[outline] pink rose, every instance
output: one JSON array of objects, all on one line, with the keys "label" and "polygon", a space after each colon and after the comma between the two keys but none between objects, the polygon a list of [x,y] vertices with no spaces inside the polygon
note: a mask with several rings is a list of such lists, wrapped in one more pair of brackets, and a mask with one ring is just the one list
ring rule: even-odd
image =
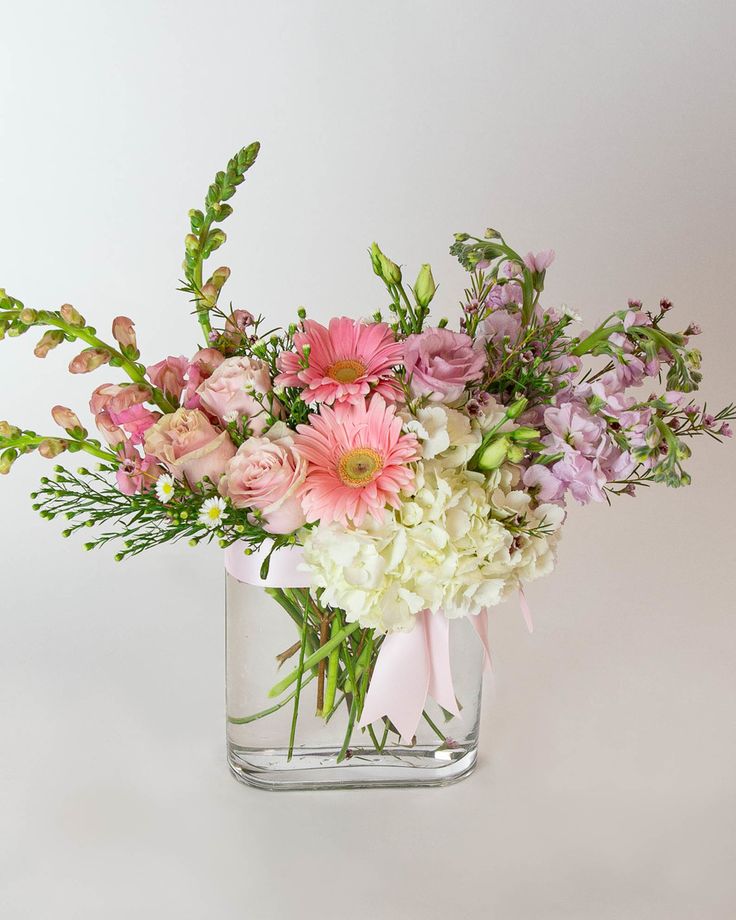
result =
[{"label": "pink rose", "polygon": [[[200,399],[202,407],[225,423],[245,417],[252,434],[257,436],[262,434],[269,420],[269,408],[273,415],[279,415],[281,410],[280,404],[269,395],[272,391],[272,384],[268,367],[264,362],[246,357],[231,357],[223,361],[196,391]],[[260,400],[253,394],[258,394]]]},{"label": "pink rose", "polygon": [[405,369],[411,392],[415,396],[426,396],[431,401],[451,404],[460,400],[468,383],[481,377],[486,361],[485,355],[482,351],[474,349],[472,339],[467,335],[440,328],[426,330],[419,334],[410,335],[405,342]]},{"label": "pink rose", "polygon": [[293,437],[284,424],[278,424],[269,431],[268,436],[250,438],[244,442],[228,465],[225,477],[221,480],[220,489],[222,496],[230,498],[235,507],[261,510],[265,531],[276,534],[290,533],[305,524],[306,520],[297,492],[306,477],[307,463],[295,449]]},{"label": "pink rose", "polygon": [[149,380],[169,397],[178,400],[186,385],[186,375],[189,365],[188,359],[182,356],[178,357],[170,356],[147,368],[147,373]]},{"label": "pink rose", "polygon": [[161,461],[177,479],[185,478],[192,486],[207,476],[216,484],[236,450],[227,432],[219,432],[201,411],[182,408],[173,413],[165,415],[146,431],[144,441],[145,452]]}]

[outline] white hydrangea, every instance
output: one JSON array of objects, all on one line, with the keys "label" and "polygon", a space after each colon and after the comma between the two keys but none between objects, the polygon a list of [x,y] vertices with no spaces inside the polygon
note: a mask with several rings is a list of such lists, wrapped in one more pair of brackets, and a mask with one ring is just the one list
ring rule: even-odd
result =
[{"label": "white hydrangea", "polygon": [[[438,457],[417,463],[414,494],[404,497],[398,510],[386,512],[381,523],[368,519],[361,529],[346,528],[339,524],[321,524],[304,534],[304,557],[311,574],[313,590],[322,589],[322,602],[344,609],[348,619],[383,632],[411,630],[414,616],[422,610],[441,611],[448,617],[475,615],[483,608],[498,604],[518,587],[520,578],[527,581],[545,574],[554,566],[554,550],[562,517],[561,508],[545,505],[532,509],[530,495],[515,488],[520,478],[516,467],[504,466],[490,477],[444,465],[439,451]],[[527,530],[541,527],[555,532],[532,535],[517,532],[519,525]]]},{"label": "white hydrangea", "polygon": [[458,467],[467,463],[479,447],[482,439],[482,434],[478,427],[471,424],[471,420],[466,414],[443,405],[435,404],[417,408],[413,414],[406,408],[400,413],[405,420],[404,429],[415,434],[420,444],[421,455],[424,460],[436,460],[441,467]]}]

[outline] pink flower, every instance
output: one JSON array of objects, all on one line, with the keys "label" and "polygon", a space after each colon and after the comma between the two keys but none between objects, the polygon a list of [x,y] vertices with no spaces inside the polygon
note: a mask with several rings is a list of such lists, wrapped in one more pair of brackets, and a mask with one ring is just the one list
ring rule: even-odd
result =
[{"label": "pink flower", "polygon": [[137,404],[147,402],[151,397],[151,392],[149,388],[140,384],[132,384],[125,386],[114,384],[103,384],[94,390],[90,402],[90,410],[95,416],[101,412],[107,410],[118,412]]},{"label": "pink flower", "polygon": [[537,489],[536,496],[539,502],[559,502],[563,499],[566,488],[564,483],[544,464],[532,464],[525,472],[523,476],[524,485],[532,489]]},{"label": "pink flower", "polygon": [[606,478],[595,463],[579,454],[571,454],[553,465],[552,472],[564,485],[579,503],[586,504],[591,501],[602,502],[606,499],[602,489],[606,483]]},{"label": "pink flower", "polygon": [[119,490],[126,495],[132,495],[152,488],[162,471],[156,459],[149,456],[141,457],[137,450],[126,441],[120,467],[116,473],[116,479]]},{"label": "pink flower", "polygon": [[479,325],[476,337],[476,343],[483,344],[490,341],[500,344],[507,337],[512,345],[517,342],[521,331],[521,313],[511,313],[504,309],[494,309]]},{"label": "pink flower", "polygon": [[535,253],[529,252],[524,259],[524,263],[529,270],[535,273],[540,273],[548,268],[554,260],[555,256],[555,251],[551,249]]},{"label": "pink flower", "polygon": [[144,439],[145,452],[162,462],[177,479],[186,479],[192,486],[207,476],[214,483],[218,482],[230,459],[234,456],[236,449],[227,432],[218,432],[201,411],[182,408],[173,413],[165,415],[146,431]]},{"label": "pink flower", "polygon": [[225,359],[222,353],[214,348],[204,348],[197,352],[190,361],[187,371],[187,379],[184,404],[186,408],[200,408],[200,398],[196,392],[199,386],[210,377]]},{"label": "pink flower", "polygon": [[127,317],[123,316],[119,316],[113,320],[112,329],[113,336],[121,347],[137,350],[137,341],[133,321]]},{"label": "pink flower", "polygon": [[103,410],[95,415],[95,424],[109,446],[115,447],[119,444],[123,443],[127,440],[125,434],[121,428],[113,422],[109,413]]},{"label": "pink flower", "polygon": [[[399,390],[392,367],[402,362],[403,346],[395,338],[389,326],[383,323],[366,324],[344,317],[331,319],[328,328],[312,320],[303,320],[304,331],[294,335],[295,352],[282,352],[277,363],[281,373],[274,379],[277,386],[302,388],[304,402],[339,403],[358,404],[366,398],[372,389],[389,399],[394,399]],[[308,345],[308,358],[303,352]]]},{"label": "pink flower", "polygon": [[268,367],[264,362],[246,357],[232,357],[222,361],[209,377],[196,390],[203,408],[225,423],[244,418],[248,418],[248,427],[253,435],[262,434],[272,415],[278,416],[281,412],[281,405],[271,396],[272,386]]},{"label": "pink flower", "polygon": [[161,417],[160,413],[150,411],[140,404],[135,404],[118,412],[111,410],[107,413],[111,421],[125,431],[134,445],[142,443],[145,432]]},{"label": "pink flower", "polygon": [[553,438],[545,438],[545,442],[553,453],[560,449],[567,451],[571,448],[587,456],[594,456],[604,434],[605,424],[602,420],[590,415],[586,408],[575,403],[569,402],[559,407],[548,407],[544,413],[544,421]]},{"label": "pink flower", "polygon": [[486,362],[485,353],[473,348],[472,339],[467,335],[436,327],[406,338],[404,363],[411,393],[415,396],[426,396],[431,401],[451,404],[460,400],[468,383],[481,377]]},{"label": "pink flower", "polygon": [[308,521],[352,521],[359,527],[368,513],[379,521],[386,506],[397,507],[397,493],[413,484],[414,475],[408,464],[418,458],[418,446],[415,436],[401,434],[402,421],[380,395],[374,395],[368,403],[339,405],[332,409],[323,406],[319,415],[312,414],[309,425],[299,425],[295,448],[309,461],[307,477],[301,489],[302,504]]},{"label": "pink flower", "polygon": [[169,397],[178,401],[184,389],[186,382],[186,375],[189,364],[188,359],[182,356],[178,357],[170,356],[147,368],[147,373],[149,380]]},{"label": "pink flower", "polygon": [[290,533],[302,526],[306,521],[298,491],[306,478],[307,463],[295,449],[293,436],[283,423],[277,423],[266,436],[250,438],[243,443],[229,464],[219,487],[222,495],[231,499],[233,505],[238,508],[253,508],[261,511],[264,527],[269,533],[282,534]]}]

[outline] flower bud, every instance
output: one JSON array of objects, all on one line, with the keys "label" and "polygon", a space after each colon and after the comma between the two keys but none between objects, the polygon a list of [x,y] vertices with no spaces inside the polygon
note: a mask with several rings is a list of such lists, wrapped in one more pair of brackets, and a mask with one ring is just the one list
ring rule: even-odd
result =
[{"label": "flower bud", "polygon": [[110,358],[109,352],[100,348],[86,348],[70,362],[68,369],[70,373],[77,374],[88,373],[109,362]]},{"label": "flower bud", "polygon": [[29,308],[25,308],[20,312],[19,317],[20,321],[27,326],[31,325],[37,320],[38,314],[36,310]]},{"label": "flower bud", "polygon": [[214,271],[207,283],[213,284],[218,292],[221,291],[224,285],[229,278],[231,273],[231,269],[225,266],[221,266]]},{"label": "flower bud", "polygon": [[13,463],[14,463],[18,456],[18,452],[13,449],[6,449],[0,456],[0,475],[5,475],[9,473]]},{"label": "flower bud", "polygon": [[480,455],[477,462],[478,469],[485,472],[494,470],[501,466],[506,459],[510,444],[508,437],[503,436],[491,442],[483,451]]},{"label": "flower bud", "polygon": [[87,433],[77,415],[70,409],[61,405],[53,406],[51,411],[52,417],[56,424],[71,434],[82,437],[86,436]]},{"label": "flower bud", "polygon": [[60,309],[59,312],[64,321],[73,326],[82,327],[85,325],[85,321],[83,317],[74,307],[69,304],[63,304]]},{"label": "flower bud", "polygon": [[201,228],[204,222],[204,215],[202,211],[197,209],[191,209],[188,213],[191,228],[193,232],[198,232]]},{"label": "flower bud", "polygon": [[20,429],[12,425],[6,421],[0,421],[0,438],[8,439],[17,437],[20,433]]},{"label": "flower bud", "polygon": [[113,320],[112,327],[112,335],[122,348],[129,349],[133,352],[137,352],[137,341],[133,321],[127,317],[123,316],[118,316]]},{"label": "flower bud", "polygon": [[55,348],[64,341],[64,333],[59,330],[49,330],[42,337],[34,350],[34,355],[39,358],[45,358],[51,349]]},{"label": "flower bud", "polygon": [[213,283],[208,283],[203,286],[201,291],[202,299],[207,306],[211,307],[215,306],[218,295],[218,291]]},{"label": "flower bud", "polygon": [[204,254],[207,255],[219,248],[227,239],[226,234],[220,228],[213,230],[208,234],[204,247]]},{"label": "flower bud", "polygon": [[402,275],[400,267],[389,258],[382,254],[380,261],[381,265],[381,276],[387,284],[396,285],[400,283],[402,279]]},{"label": "flower bud", "polygon": [[196,253],[199,248],[199,241],[198,237],[190,233],[185,238],[185,246],[186,250],[190,253]]},{"label": "flower bud", "polygon": [[528,404],[528,399],[525,397],[520,397],[506,409],[506,416],[510,419],[517,419],[524,411]]},{"label": "flower bud", "polygon": [[102,411],[95,417],[95,424],[109,446],[114,447],[126,440],[125,434],[121,428],[113,422],[107,411]]},{"label": "flower bud", "polygon": [[369,250],[369,254],[374,272],[377,276],[382,277],[381,261],[382,253],[376,242],[373,242]]},{"label": "flower bud", "polygon": [[429,305],[435,294],[436,288],[431,269],[430,264],[423,264],[421,268],[415,283],[414,292],[417,302],[421,306],[426,308]]},{"label": "flower bud", "polygon": [[466,233],[455,233],[454,238],[456,242],[464,242],[469,239],[469,235]]},{"label": "flower bud", "polygon": [[57,438],[46,438],[39,443],[38,447],[38,451],[41,456],[47,459],[52,459],[65,451],[67,447],[67,441]]},{"label": "flower bud", "polygon": [[537,430],[530,427],[521,426],[510,433],[512,440],[518,442],[527,442],[537,440],[540,436],[540,432]]},{"label": "flower bud", "polygon": [[524,458],[525,452],[524,447],[518,444],[512,444],[508,450],[508,460],[512,463],[520,463]]}]

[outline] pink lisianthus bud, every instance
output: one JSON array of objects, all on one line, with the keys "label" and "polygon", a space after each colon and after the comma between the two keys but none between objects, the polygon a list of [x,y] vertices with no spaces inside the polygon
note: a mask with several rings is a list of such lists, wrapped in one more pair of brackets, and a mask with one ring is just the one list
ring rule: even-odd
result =
[{"label": "pink lisianthus bud", "polygon": [[113,319],[112,330],[113,336],[120,346],[131,351],[137,352],[137,341],[133,321],[124,316],[120,316]]},{"label": "pink lisianthus bud", "polygon": [[114,447],[126,441],[126,436],[122,429],[112,421],[111,417],[107,411],[102,411],[95,416],[95,424],[109,446]]},{"label": "pink lisianthus bud", "polygon": [[34,355],[39,358],[45,358],[50,351],[55,348],[64,341],[64,333],[59,330],[52,330],[45,332],[34,350]]},{"label": "pink lisianthus bud", "polygon": [[147,368],[147,374],[152,383],[170,397],[178,401],[184,389],[186,382],[186,374],[189,364],[188,359],[182,356],[176,357],[170,356]]},{"label": "pink lisianthus bud", "polygon": [[46,438],[39,443],[38,447],[38,451],[41,456],[47,459],[52,459],[67,450],[68,442],[62,439],[54,438]]},{"label": "pink lisianthus bud", "polygon": [[75,374],[79,374],[88,373],[109,362],[111,357],[109,352],[100,348],[86,348],[71,361],[68,368],[70,373]]},{"label": "pink lisianthus bud", "polygon": [[82,327],[86,324],[84,318],[74,307],[69,304],[63,304],[60,309],[59,312],[64,321],[73,326]]},{"label": "pink lisianthus bud", "polygon": [[51,411],[52,417],[56,424],[70,433],[75,432],[79,432],[82,437],[87,434],[81,422],[76,414],[68,408],[57,404]]}]

